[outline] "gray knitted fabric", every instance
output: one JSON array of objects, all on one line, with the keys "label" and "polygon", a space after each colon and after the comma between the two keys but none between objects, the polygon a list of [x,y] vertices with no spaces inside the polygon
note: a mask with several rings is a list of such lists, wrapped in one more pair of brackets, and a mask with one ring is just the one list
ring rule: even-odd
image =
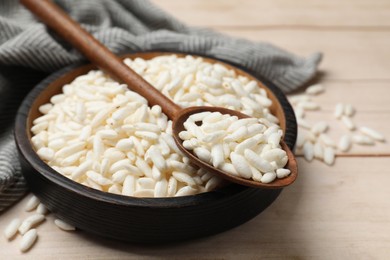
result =
[{"label": "gray knitted fabric", "polygon": [[[98,39],[115,53],[122,53],[154,50],[167,51],[178,51],[209,56],[235,64],[251,70],[255,75],[263,77],[273,82],[286,93],[295,89],[312,78],[316,70],[322,54],[316,53],[305,59],[298,57],[266,43],[256,43],[245,40],[230,37],[205,29],[188,27],[162,11],[149,2],[142,0],[56,0],[59,5]],[[0,170],[0,211],[5,209],[24,194],[27,188],[22,175],[12,134],[14,117],[18,107],[24,96],[41,80],[50,73],[84,59],[78,52],[73,50],[70,46],[47,30],[45,26],[37,21],[32,15],[15,0],[0,0],[0,7]]]}]

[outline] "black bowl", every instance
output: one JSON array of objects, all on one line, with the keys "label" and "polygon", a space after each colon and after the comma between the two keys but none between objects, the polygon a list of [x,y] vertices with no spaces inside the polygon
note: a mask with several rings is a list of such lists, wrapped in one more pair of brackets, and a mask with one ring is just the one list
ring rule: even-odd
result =
[{"label": "black bowl", "polygon": [[[251,188],[235,184],[230,184],[217,190],[196,195],[170,198],[139,198],[117,195],[96,190],[77,183],[59,174],[39,158],[32,146],[30,128],[34,119],[40,115],[38,107],[43,104],[49,102],[50,97],[60,92],[63,85],[70,82],[76,77],[96,68],[92,64],[82,65],[78,64],[64,68],[48,77],[35,87],[24,100],[17,114],[15,129],[15,138],[21,161],[23,173],[31,191],[45,204],[48,209],[58,217],[84,231],[105,237],[133,242],[146,243],[156,243],[178,241],[215,234],[237,226],[253,218],[269,206],[278,196],[283,189],[265,189]],[[259,84],[267,91],[270,98],[274,100],[273,112],[278,117],[285,132],[284,141],[292,149],[295,143],[297,128],[294,113],[286,98],[279,89],[270,83],[263,80]],[[125,56],[130,58],[139,57],[148,59],[165,53],[139,53]],[[239,73],[254,78],[240,69]],[[208,61],[215,62],[215,60],[204,58]]]}]

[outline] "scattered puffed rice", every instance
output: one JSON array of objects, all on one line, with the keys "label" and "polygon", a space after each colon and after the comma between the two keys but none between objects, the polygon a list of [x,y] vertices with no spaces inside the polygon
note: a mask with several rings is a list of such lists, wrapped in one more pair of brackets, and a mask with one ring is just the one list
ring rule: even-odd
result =
[{"label": "scattered puffed rice", "polygon": [[344,112],[344,104],[340,103],[339,103],[335,106],[335,110],[334,114],[337,119],[340,119]]},{"label": "scattered puffed rice", "polygon": [[351,119],[350,117],[346,116],[342,116],[341,119],[344,124],[348,129],[352,131],[353,129],[354,131],[356,127],[355,125]]},{"label": "scattered puffed rice", "polygon": [[325,88],[320,84],[314,84],[316,85],[309,86],[305,91],[307,94],[312,95],[317,95],[325,91]]},{"label": "scattered puffed rice", "polygon": [[352,139],[354,143],[362,145],[374,145],[375,143],[373,139],[368,136],[363,135],[359,134],[356,134],[352,136]]},{"label": "scattered puffed rice", "polygon": [[343,135],[340,139],[339,143],[338,144],[338,149],[343,152],[347,152],[350,148],[352,144],[352,143],[351,139],[349,135]]},{"label": "scattered puffed rice", "polygon": [[54,222],[56,226],[62,230],[67,231],[74,231],[76,228],[73,226],[59,219],[55,219]]},{"label": "scattered puffed rice", "polygon": [[324,156],[323,158],[325,163],[329,165],[333,165],[335,159],[335,155],[334,150],[332,147],[326,147],[324,151]]},{"label": "scattered puffed rice", "polygon": [[350,104],[346,104],[344,108],[344,114],[349,117],[352,117],[354,115],[355,111],[354,107]]},{"label": "scattered puffed rice", "polygon": [[301,101],[303,102],[299,102],[297,106],[305,110],[317,110],[321,107],[318,104],[311,101]]},{"label": "scattered puffed rice", "polygon": [[314,156],[314,148],[312,143],[308,141],[306,141],[303,146],[303,151],[305,159],[310,162],[311,161],[313,160]]},{"label": "scattered puffed rice", "polygon": [[37,208],[36,212],[43,215],[46,215],[48,212],[47,208],[41,203],[40,203]]},{"label": "scattered puffed rice", "polygon": [[34,227],[45,220],[45,216],[41,214],[34,214],[25,219],[21,224],[18,230],[20,234],[24,234],[28,231],[33,227]]},{"label": "scattered puffed rice", "polygon": [[317,123],[311,128],[311,130],[312,132],[317,135],[321,134],[327,131],[328,127],[328,123],[324,122],[325,121],[321,121]]},{"label": "scattered puffed rice", "polygon": [[30,230],[24,234],[20,243],[20,247],[19,247],[22,252],[25,252],[30,249],[37,239],[38,236],[37,231],[36,229],[32,229]]},{"label": "scattered puffed rice", "polygon": [[25,209],[27,211],[31,211],[35,209],[39,204],[40,202],[38,198],[35,196],[33,194],[26,204]]},{"label": "scattered puffed rice", "polygon": [[9,240],[18,232],[18,228],[19,228],[22,222],[21,221],[19,218],[14,218],[9,224],[4,231],[4,236],[5,236],[7,240]]},{"label": "scattered puffed rice", "polygon": [[385,141],[385,137],[380,133],[373,129],[366,127],[362,127],[358,130],[364,134],[376,140],[377,141],[383,142]]},{"label": "scattered puffed rice", "polygon": [[[336,149],[342,152],[348,152],[351,148],[353,143],[363,145],[374,145],[375,141],[384,142],[386,138],[380,133],[367,127],[361,127],[357,130],[363,134],[356,133],[356,124],[352,121],[351,117],[356,113],[356,109],[351,104],[337,103],[334,112],[335,119],[340,119],[349,131],[355,131],[356,134],[351,137],[349,134],[342,135],[337,144],[327,135],[325,133],[329,128],[329,124],[322,122],[312,123],[303,119],[304,115],[303,110],[304,104],[310,103],[315,104],[312,99],[316,94],[320,94],[322,92],[322,88],[317,85],[312,85],[306,90],[306,94],[314,94],[310,97],[304,94],[302,95],[295,95],[288,98],[293,105],[299,128],[296,145],[296,150],[301,150],[306,160],[311,162],[313,153],[313,157],[319,160],[323,160],[326,164],[331,165],[334,163]],[[317,92],[317,88],[321,91]]]},{"label": "scattered puffed rice", "polygon": [[[4,231],[4,235],[7,240],[12,240],[18,233],[22,235],[22,238],[19,246],[21,251],[24,252],[28,251],[33,245],[37,238],[37,231],[34,227],[38,226],[42,222],[45,220],[45,216],[42,214],[48,214],[50,213],[39,200],[38,198],[32,195],[26,204],[25,209],[32,209],[36,208],[39,214],[33,214],[27,217],[23,222],[18,218],[14,218],[7,226]],[[57,219],[53,222],[57,225],[56,226],[62,229],[67,231],[74,230],[75,228]]]}]

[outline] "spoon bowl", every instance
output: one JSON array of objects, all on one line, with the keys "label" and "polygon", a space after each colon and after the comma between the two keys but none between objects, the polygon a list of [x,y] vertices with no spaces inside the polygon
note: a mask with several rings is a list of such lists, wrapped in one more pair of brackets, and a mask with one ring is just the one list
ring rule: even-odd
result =
[{"label": "spoon bowl", "polygon": [[292,152],[283,140],[280,144],[281,147],[286,153],[288,157],[288,162],[285,167],[292,172],[286,178],[277,178],[270,183],[263,183],[261,182],[243,178],[227,173],[219,169],[214,167],[208,163],[201,160],[190,150],[186,149],[183,145],[183,140],[179,137],[179,133],[185,130],[184,123],[191,115],[203,112],[219,112],[222,114],[228,114],[232,116],[236,116],[240,119],[245,118],[249,118],[249,116],[234,110],[220,107],[197,106],[199,107],[190,107],[180,110],[179,114],[174,118],[172,128],[174,138],[179,148],[185,155],[191,159],[191,162],[202,168],[206,169],[210,172],[232,182],[251,187],[260,188],[281,188],[289,185],[294,182],[297,177],[297,163]]}]

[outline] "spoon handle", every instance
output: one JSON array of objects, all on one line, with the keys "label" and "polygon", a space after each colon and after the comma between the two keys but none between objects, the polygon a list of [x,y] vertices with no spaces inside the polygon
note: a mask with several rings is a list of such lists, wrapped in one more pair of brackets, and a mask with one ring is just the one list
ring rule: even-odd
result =
[{"label": "spoon handle", "polygon": [[118,57],[86,31],[76,22],[69,17],[65,12],[49,0],[21,0],[21,3],[37,16],[44,23],[53,30],[65,40],[70,43],[85,56],[89,60],[115,79],[125,83],[132,90],[140,94],[148,100],[150,106],[156,105],[160,105],[164,113],[171,119],[175,118],[181,108],[165,96],[158,90],[152,86],[140,76],[121,61]]}]

